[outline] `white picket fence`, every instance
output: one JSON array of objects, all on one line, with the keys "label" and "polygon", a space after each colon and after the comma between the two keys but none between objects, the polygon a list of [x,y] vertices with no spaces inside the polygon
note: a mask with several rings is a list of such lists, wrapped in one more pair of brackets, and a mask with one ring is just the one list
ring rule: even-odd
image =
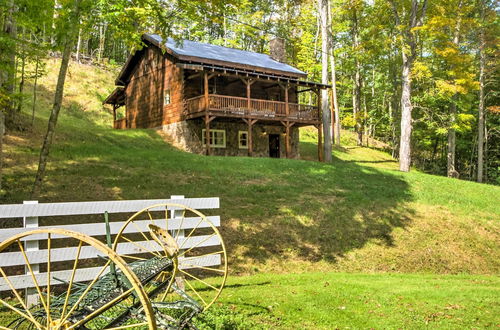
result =
[{"label": "white picket fence", "polygon": [[[75,231],[91,236],[104,236],[106,232],[104,213],[112,214],[121,213],[133,213],[155,204],[172,203],[181,204],[200,211],[219,208],[219,198],[184,198],[184,196],[171,196],[171,199],[107,201],[56,203],[38,203],[34,201],[30,201],[20,204],[0,205],[0,221],[7,221],[1,219],[23,218],[23,227],[0,229],[0,242],[16,234],[38,228],[60,228]],[[47,250],[39,247],[46,245],[39,242],[46,238],[43,234],[36,236],[29,236],[29,240],[24,240],[26,253],[40,286],[46,285],[47,273],[40,273],[40,267],[36,264],[36,260],[47,260]],[[80,215],[95,215],[100,213],[103,217],[103,221],[99,223],[86,223],[72,224],[64,223],[47,226],[39,226],[39,217],[69,216]],[[180,221],[179,216],[179,210],[172,209],[169,213],[169,230],[182,231],[193,228],[199,223],[199,217],[187,217]],[[203,247],[221,245],[217,235],[208,239],[202,235],[192,235],[183,243],[184,238],[180,237],[178,242],[185,249],[195,246]],[[25,259],[20,251],[0,253],[0,268],[25,265]],[[76,253],[77,247],[51,248],[51,262],[72,261]],[[22,275],[17,275],[9,278],[15,288],[32,290],[33,280],[27,268],[26,273]],[[202,257],[197,260],[190,259],[188,263],[203,266],[217,266],[221,264],[221,258],[220,253]],[[73,282],[84,282],[94,279],[101,267],[89,267],[78,272]],[[131,255],[144,252],[131,244],[124,243],[119,246],[118,253],[122,254]],[[142,224],[127,227],[127,233],[147,232],[149,219]],[[79,259],[91,259],[97,257],[95,250],[90,247],[83,247]],[[110,221],[110,231],[112,235],[117,234],[127,219],[124,217],[123,221]],[[72,271],[72,269],[52,271],[51,276],[57,278],[68,278]],[[10,290],[8,284],[0,276],[0,292]],[[207,217],[216,227],[220,226],[220,216],[209,216]],[[157,245],[150,248],[158,250]],[[178,262],[182,266],[182,259]],[[57,235],[51,238],[57,239]],[[144,244],[148,242],[137,242]]]}]

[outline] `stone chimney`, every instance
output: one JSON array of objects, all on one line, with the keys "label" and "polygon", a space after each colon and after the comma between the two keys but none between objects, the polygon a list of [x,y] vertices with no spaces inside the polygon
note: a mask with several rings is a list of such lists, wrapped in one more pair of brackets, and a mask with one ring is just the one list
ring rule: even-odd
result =
[{"label": "stone chimney", "polygon": [[277,37],[269,41],[270,51],[270,57],[277,61],[282,63],[286,63],[286,57],[285,40],[282,38]]}]

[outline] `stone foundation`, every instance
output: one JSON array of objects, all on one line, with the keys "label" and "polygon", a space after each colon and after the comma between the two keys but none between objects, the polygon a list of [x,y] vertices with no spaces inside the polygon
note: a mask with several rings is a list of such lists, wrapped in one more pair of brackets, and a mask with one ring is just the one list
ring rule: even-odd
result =
[{"label": "stone foundation", "polygon": [[[206,127],[202,119],[194,119],[192,120],[178,122],[163,126],[157,129],[161,130],[167,141],[178,148],[189,152],[201,154],[205,154],[205,148],[202,144],[202,130]],[[226,148],[220,148],[212,147],[211,150],[212,155],[225,156],[248,156],[248,149],[239,149],[238,131],[248,131],[248,125],[243,122],[232,122],[215,119],[210,124],[211,129],[226,130]],[[285,137],[285,127],[282,125],[263,125],[258,122],[253,125],[253,156],[258,157],[269,157],[269,134],[279,134],[280,144],[280,158],[286,158]],[[299,151],[298,147],[299,139],[299,128],[292,126],[291,131],[291,158],[299,158]]]}]

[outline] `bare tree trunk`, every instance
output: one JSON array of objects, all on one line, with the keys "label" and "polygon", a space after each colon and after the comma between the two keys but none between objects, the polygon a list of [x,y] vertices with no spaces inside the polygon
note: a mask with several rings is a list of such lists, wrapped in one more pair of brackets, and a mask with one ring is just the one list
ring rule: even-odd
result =
[{"label": "bare tree trunk", "polygon": [[[321,22],[322,51],[322,84],[328,84],[328,40],[329,36],[328,31],[327,12],[328,0],[318,0],[318,6]],[[323,126],[323,131],[324,141],[323,145],[324,151],[324,162],[332,162],[332,144],[330,132],[331,120],[331,113],[328,104],[328,91],[325,89],[321,89],[321,103]]]},{"label": "bare tree trunk", "polygon": [[[355,68],[353,96],[353,112],[355,123],[355,130],[357,134],[357,145],[362,146],[363,134],[361,122],[362,121],[361,114],[361,64],[357,55],[355,55]],[[356,8],[354,8],[352,18],[352,35],[353,39],[354,55],[358,52],[357,48],[359,47],[359,33],[358,20]]]},{"label": "bare tree trunk", "polygon": [[78,35],[76,51],[76,55],[75,57],[77,62],[80,63],[81,63],[80,59],[81,47],[82,37],[81,39],[82,29],[83,28],[79,28]]},{"label": "bare tree trunk", "polygon": [[105,39],[107,27],[107,23],[104,23],[99,25],[99,41],[98,56],[97,60],[99,64],[100,63],[102,59],[104,50],[105,43]]},{"label": "bare tree trunk", "polygon": [[411,146],[410,148],[412,125],[412,115],[411,92],[411,78],[410,74],[413,61],[412,59],[405,55],[404,49],[402,52],[403,56],[402,79],[401,112],[401,130],[399,158],[400,171],[409,172],[411,161]]},{"label": "bare tree trunk", "polygon": [[[456,170],[456,133],[455,126],[457,111],[457,102],[458,94],[456,93],[452,98],[450,106],[450,120],[448,132],[448,143],[447,166],[447,177],[453,177],[458,178],[458,173]],[[458,5],[458,11],[457,9],[458,16],[454,31],[453,39],[453,43],[459,51],[459,40],[461,23],[461,19],[460,15],[462,4],[461,0]]]},{"label": "bare tree trunk", "polygon": [[2,191],[3,168],[3,139],[5,132],[5,118],[4,114],[1,110],[0,113],[0,195]]},{"label": "bare tree trunk", "polygon": [[[335,48],[333,35],[330,35],[330,46],[329,53],[331,72],[332,94],[334,110],[333,130],[335,137],[333,139],[336,145],[340,147],[340,143],[341,127],[340,118],[337,93],[336,82],[336,67],[335,54],[334,52]],[[333,19],[333,14],[331,8],[330,2],[328,2],[328,16],[329,20],[328,25],[331,31]]]},{"label": "bare tree trunk", "polygon": [[[481,27],[480,34],[480,45],[479,49],[480,55],[480,68],[479,81],[480,85],[479,96],[478,129],[478,138],[477,145],[478,143],[477,154],[477,182],[483,182],[484,154],[483,150],[485,139],[484,135],[485,129],[485,85],[485,67],[486,63],[485,44],[485,36],[484,27]],[[484,21],[485,12],[484,7],[484,3],[481,6],[481,21],[485,22]]]},{"label": "bare tree trunk", "polygon": [[[5,58],[7,70],[2,74],[1,82],[8,96],[12,96],[14,94],[15,90],[16,62],[16,47],[10,50],[9,46],[6,46]],[[15,20],[14,15],[16,9],[14,0],[10,0],[8,4],[8,8],[6,15],[4,26],[4,33],[9,36],[13,40],[15,40],[17,36],[17,29]],[[15,100],[11,99],[8,104],[6,108],[7,122],[14,122],[15,114],[15,106],[14,101]]]},{"label": "bare tree trunk", "polygon": [[33,93],[32,112],[32,117],[31,124],[32,128],[34,126],[35,114],[37,98],[37,87],[38,77],[39,63],[39,59],[38,55],[35,59],[35,74],[33,88]]},{"label": "bare tree trunk", "polygon": [[55,127],[57,123],[58,117],[62,103],[66,75],[71,55],[71,51],[75,43],[77,35],[80,12],[80,4],[81,0],[75,0],[73,11],[70,23],[71,28],[66,37],[62,59],[55,92],[53,107],[49,119],[47,131],[40,154],[38,169],[31,195],[31,198],[37,198],[41,189],[49,154],[50,149],[55,131]]},{"label": "bare tree trunk", "polygon": [[20,113],[22,109],[23,102],[23,98],[22,94],[24,90],[25,78],[25,67],[26,57],[24,53],[21,58],[21,77],[19,85],[19,90],[20,96],[19,101],[17,105],[17,112]]},{"label": "bare tree trunk", "polygon": [[[412,120],[411,85],[411,72],[414,61],[417,55],[417,43],[414,28],[422,25],[425,16],[427,5],[427,0],[423,0],[421,9],[419,9],[419,0],[412,0],[408,25],[403,32],[403,43],[401,51],[403,61],[401,75],[402,83],[401,106],[401,130],[399,156],[399,165],[400,171],[409,172],[411,163],[411,142]],[[402,24],[398,11],[396,3],[392,0],[390,0],[392,5],[397,26]]]}]

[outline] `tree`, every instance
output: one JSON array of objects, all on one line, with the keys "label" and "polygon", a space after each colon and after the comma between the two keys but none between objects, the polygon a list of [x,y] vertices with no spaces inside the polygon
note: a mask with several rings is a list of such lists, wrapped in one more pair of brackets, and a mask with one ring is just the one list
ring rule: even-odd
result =
[{"label": "tree", "polygon": [[[322,45],[321,49],[322,73],[322,84],[328,84],[328,50],[329,46],[328,17],[328,0],[318,0],[318,9],[320,17],[321,33]],[[323,145],[324,149],[324,161],[328,162],[332,162],[332,152],[331,129],[331,113],[328,104],[328,91],[325,89],[321,89],[321,103],[323,127],[324,143]]]},{"label": "tree", "polygon": [[[405,8],[409,5],[404,1],[400,9],[393,0],[390,0],[393,10],[395,21],[400,30],[402,42],[401,43],[402,66],[401,73],[402,86],[401,97],[401,130],[399,160],[399,167],[400,171],[409,172],[411,161],[411,146],[412,120],[411,85],[411,73],[414,62],[417,56],[417,37],[415,32],[415,28],[422,26],[427,7],[427,0],[423,0],[421,4],[418,0],[411,0],[410,9]],[[403,20],[406,16],[407,23],[403,25]]]}]

